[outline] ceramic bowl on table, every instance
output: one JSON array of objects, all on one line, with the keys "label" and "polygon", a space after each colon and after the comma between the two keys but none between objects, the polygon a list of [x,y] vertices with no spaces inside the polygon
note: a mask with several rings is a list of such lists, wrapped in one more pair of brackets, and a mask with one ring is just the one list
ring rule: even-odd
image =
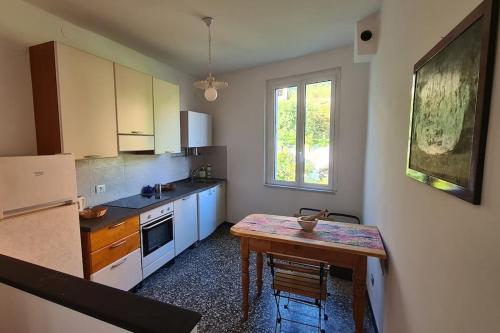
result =
[{"label": "ceramic bowl on table", "polygon": [[302,229],[303,230],[307,232],[312,232],[316,226],[318,222],[318,219],[310,220],[307,219],[307,217],[299,217],[297,220]]}]

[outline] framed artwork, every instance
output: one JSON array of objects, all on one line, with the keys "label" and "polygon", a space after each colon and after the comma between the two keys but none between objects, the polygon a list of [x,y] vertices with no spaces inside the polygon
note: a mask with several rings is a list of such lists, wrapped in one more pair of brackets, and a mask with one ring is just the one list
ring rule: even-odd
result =
[{"label": "framed artwork", "polygon": [[485,150],[496,44],[498,0],[485,0],[421,59],[414,65],[411,114],[407,164],[407,176],[449,193],[474,204],[480,204]]}]

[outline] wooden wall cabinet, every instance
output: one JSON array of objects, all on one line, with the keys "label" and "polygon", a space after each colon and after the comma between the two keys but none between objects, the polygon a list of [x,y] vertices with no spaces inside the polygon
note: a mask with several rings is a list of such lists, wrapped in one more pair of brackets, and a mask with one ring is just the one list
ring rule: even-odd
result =
[{"label": "wooden wall cabinet", "polygon": [[172,153],[177,153],[181,152],[180,119],[180,93],[179,86],[153,77],[154,120],[155,134],[155,154]]},{"label": "wooden wall cabinet", "polygon": [[38,155],[47,155],[65,153],[73,153],[76,159],[81,159],[93,157],[114,157],[118,155],[113,63],[112,62],[56,42],[50,42],[34,46],[29,48],[31,68],[34,108]]},{"label": "wooden wall cabinet", "polygon": [[212,145],[212,116],[208,114],[191,111],[181,111],[181,143],[182,147],[203,147]]},{"label": "wooden wall cabinet", "polygon": [[154,135],[153,106],[153,97],[152,76],[136,71],[115,63],[116,104],[118,129],[118,134],[147,135]]}]

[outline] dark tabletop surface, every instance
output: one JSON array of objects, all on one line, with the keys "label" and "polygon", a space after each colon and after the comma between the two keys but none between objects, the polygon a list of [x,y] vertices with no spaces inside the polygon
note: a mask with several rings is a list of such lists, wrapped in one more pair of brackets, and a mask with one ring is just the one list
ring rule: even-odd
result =
[{"label": "dark tabletop surface", "polygon": [[195,312],[140,296],[86,280],[6,256],[0,254],[0,282],[13,287],[111,324],[133,332],[169,332],[190,333],[202,316]]},{"label": "dark tabletop surface", "polygon": [[[84,219],[80,218],[80,226],[82,231],[94,231],[119,223],[125,219],[142,213],[152,209],[192,194],[200,192],[226,182],[222,179],[213,179],[208,182],[193,182],[186,180],[175,182],[176,187],[174,190],[163,192],[161,198],[157,199],[153,196],[148,198],[140,195],[133,196],[113,201],[102,205],[108,208],[106,215],[102,217],[94,219]],[[142,208],[128,208],[118,207],[126,205],[133,207],[141,207],[147,204],[147,206]]]}]

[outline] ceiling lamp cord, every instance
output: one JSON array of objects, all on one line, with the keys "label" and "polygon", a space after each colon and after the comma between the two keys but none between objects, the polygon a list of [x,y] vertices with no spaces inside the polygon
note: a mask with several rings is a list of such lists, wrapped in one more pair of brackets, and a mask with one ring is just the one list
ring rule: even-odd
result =
[{"label": "ceiling lamp cord", "polygon": [[212,21],[211,17],[208,21],[207,19],[208,33],[208,37],[209,45],[208,49],[209,67],[209,77],[212,77],[212,51],[211,44],[212,40],[211,31],[211,25]]}]

